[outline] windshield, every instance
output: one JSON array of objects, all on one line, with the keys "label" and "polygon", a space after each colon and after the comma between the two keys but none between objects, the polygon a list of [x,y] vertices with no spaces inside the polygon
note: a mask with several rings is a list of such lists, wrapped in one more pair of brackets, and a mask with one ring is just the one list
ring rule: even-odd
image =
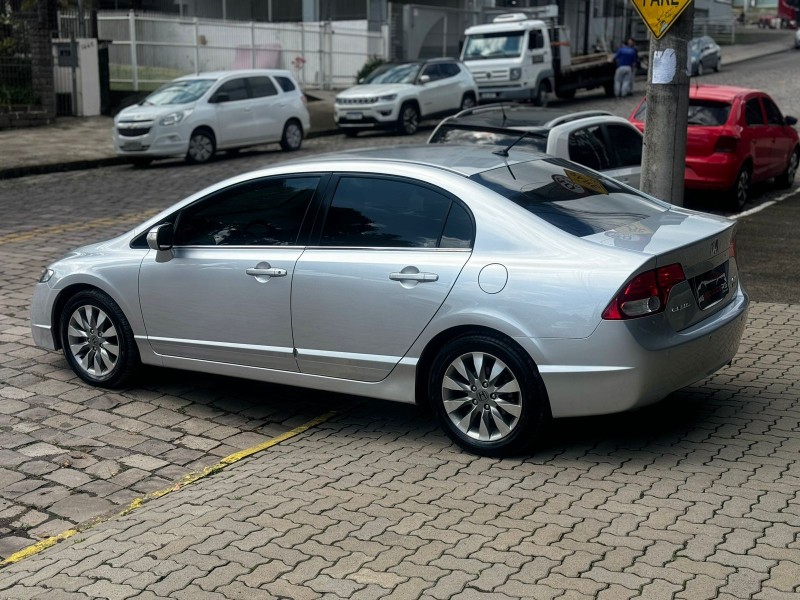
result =
[{"label": "windshield", "polygon": [[215,79],[193,79],[189,80],[181,80],[171,82],[163,86],[145,98],[142,104],[155,105],[172,105],[189,103],[198,100],[214,83]]},{"label": "windshield", "polygon": [[516,31],[512,32],[501,32],[471,35],[467,37],[465,44],[463,56],[463,60],[473,60],[512,57],[520,56],[522,49],[523,31]]},{"label": "windshield", "polygon": [[471,178],[515,203],[540,218],[566,232],[579,237],[587,236],[632,224],[667,211],[668,205],[650,199],[621,186],[615,181],[587,170],[574,163],[560,159],[550,158],[500,167],[474,175]]},{"label": "windshield", "polygon": [[380,66],[367,76],[361,83],[366,84],[412,83],[415,81],[420,68],[420,63],[407,63],[403,64],[393,64]]},{"label": "windshield", "polygon": [[518,140],[520,141],[513,148],[526,148],[546,153],[547,135],[539,135],[530,133],[520,140],[519,139],[524,132],[499,132],[464,128],[453,126],[443,125],[436,130],[428,143],[455,144],[482,144],[508,146]]},{"label": "windshield", "polygon": [[[688,109],[688,125],[713,126],[721,126],[727,123],[731,108],[731,104],[726,102],[696,99],[690,99]],[[646,101],[641,104],[634,117],[637,120],[642,122],[646,121],[647,105]]]}]

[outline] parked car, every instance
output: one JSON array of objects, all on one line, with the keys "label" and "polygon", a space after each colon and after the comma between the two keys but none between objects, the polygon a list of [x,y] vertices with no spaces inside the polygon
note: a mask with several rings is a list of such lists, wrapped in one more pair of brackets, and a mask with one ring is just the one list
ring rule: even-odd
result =
[{"label": "parked car", "polygon": [[[519,139],[517,147],[527,148],[574,161],[634,187],[639,188],[641,176],[642,134],[626,120],[604,111],[584,111],[571,113],[556,110],[515,105],[509,106],[493,105],[463,111],[457,115],[447,118],[440,123],[429,138],[428,143],[474,143],[507,145]],[[523,132],[528,132],[524,138],[518,139]]]},{"label": "parked car", "polygon": [[468,450],[490,456],[521,452],[537,441],[549,418],[619,412],[649,404],[718,370],[734,357],[745,325],[748,297],[740,285],[735,248],[735,221],[671,206],[569,161],[513,149],[504,157],[481,145],[442,147],[426,145],[366,150],[296,161],[229,179],[189,197],[116,238],[75,250],[44,270],[31,301],[33,341],[42,348],[62,349],[75,374],[92,385],[111,387],[132,383],[139,363],[207,372],[432,406],[447,434]]},{"label": "parked car", "polygon": [[716,72],[720,71],[722,67],[720,46],[710,36],[704,36],[690,40],[689,51],[691,67],[691,76],[701,76],[712,69]]},{"label": "parked car", "polygon": [[[685,188],[696,190],[713,190],[723,192],[730,208],[738,210],[746,204],[751,184],[774,178],[778,187],[789,188],[793,183],[800,158],[797,133],[793,127],[797,122],[796,117],[784,116],[768,94],[756,90],[727,86],[693,85],[689,87],[688,129],[686,155]],[[630,116],[630,121],[643,132],[645,127],[647,107],[644,97]]]},{"label": "parked car", "polygon": [[477,87],[471,73],[461,62],[451,59],[434,59],[382,64],[356,85],[338,94],[335,99],[334,114],[337,125],[347,136],[355,136],[361,131],[375,129],[395,129],[403,134],[409,135],[416,132],[421,120],[439,117],[474,106],[477,100]]},{"label": "parked car", "polygon": [[118,155],[123,156],[136,165],[147,165],[155,158],[179,156],[192,163],[202,163],[211,159],[218,150],[233,150],[252,145],[278,142],[285,151],[299,150],[305,133],[310,129],[310,117],[305,105],[305,97],[290,72],[282,70],[240,70],[236,71],[203,73],[178,78],[155,91],[138,104],[124,109],[114,119],[113,141]]}]

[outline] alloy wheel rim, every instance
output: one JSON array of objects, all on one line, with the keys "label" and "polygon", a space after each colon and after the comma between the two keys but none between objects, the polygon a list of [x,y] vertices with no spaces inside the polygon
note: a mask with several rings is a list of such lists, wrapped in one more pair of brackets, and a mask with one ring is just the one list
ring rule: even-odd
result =
[{"label": "alloy wheel rim", "polygon": [[798,166],[800,162],[800,156],[796,151],[792,155],[787,173],[788,182],[792,183],[795,177]]},{"label": "alloy wheel rim", "polygon": [[101,378],[110,374],[118,364],[120,354],[118,334],[112,321],[102,309],[92,305],[84,305],[75,310],[68,321],[67,338],[69,349],[76,362],[84,372],[95,378]]},{"label": "alloy wheel rim", "polygon": [[212,144],[210,139],[203,135],[196,135],[191,138],[189,151],[192,158],[198,162],[202,162],[210,158],[212,151]]},{"label": "alloy wheel rim", "polygon": [[737,191],[737,198],[741,207],[746,203],[748,186],[749,184],[749,175],[747,171],[742,171],[739,178],[738,182]]},{"label": "alloy wheel rim", "polygon": [[449,419],[459,432],[472,439],[484,442],[492,442],[504,439],[511,434],[518,423],[522,410],[522,395],[517,378],[508,366],[495,356],[487,353],[474,352],[461,355],[451,362],[444,374],[441,391],[444,407]]},{"label": "alloy wheel rim", "polygon": [[299,127],[295,124],[291,124],[287,126],[286,135],[286,139],[289,146],[294,149],[298,148],[300,145],[302,137]]},{"label": "alloy wheel rim", "polygon": [[418,118],[416,112],[413,108],[407,108],[403,114],[403,118],[404,128],[407,132],[412,133],[416,131],[418,124]]}]

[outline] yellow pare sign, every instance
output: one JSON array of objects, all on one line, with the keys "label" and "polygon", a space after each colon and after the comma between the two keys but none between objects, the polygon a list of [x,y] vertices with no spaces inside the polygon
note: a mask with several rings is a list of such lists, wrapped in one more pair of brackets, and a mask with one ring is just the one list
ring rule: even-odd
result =
[{"label": "yellow pare sign", "polygon": [[631,0],[631,2],[638,12],[656,39],[658,39],[662,37],[682,13],[690,4],[692,0]]},{"label": "yellow pare sign", "polygon": [[572,182],[586,189],[588,189],[598,194],[608,194],[607,190],[598,179],[569,169],[564,169],[565,173]]}]

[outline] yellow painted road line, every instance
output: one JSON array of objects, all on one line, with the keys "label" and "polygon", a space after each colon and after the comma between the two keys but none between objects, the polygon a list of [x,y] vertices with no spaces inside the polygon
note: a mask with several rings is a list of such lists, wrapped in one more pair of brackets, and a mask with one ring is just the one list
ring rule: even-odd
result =
[{"label": "yellow painted road line", "polygon": [[54,236],[59,234],[85,231],[103,227],[114,227],[124,225],[135,225],[156,214],[158,210],[152,210],[127,214],[116,217],[108,217],[91,220],[47,226],[29,230],[0,235],[0,245],[23,242],[42,237]]},{"label": "yellow painted road line", "polygon": [[217,463],[198,472],[189,473],[170,487],[155,491],[134,500],[121,512],[93,519],[57,535],[44,539],[9,556],[0,563],[0,568],[12,564],[39,553],[48,548],[79,533],[87,530],[116,516],[126,516],[151,501],[176,491],[242,460],[279,444],[327,421],[337,415],[339,411],[330,411],[311,420],[285,433],[246,449],[229,455],[223,458]]}]

